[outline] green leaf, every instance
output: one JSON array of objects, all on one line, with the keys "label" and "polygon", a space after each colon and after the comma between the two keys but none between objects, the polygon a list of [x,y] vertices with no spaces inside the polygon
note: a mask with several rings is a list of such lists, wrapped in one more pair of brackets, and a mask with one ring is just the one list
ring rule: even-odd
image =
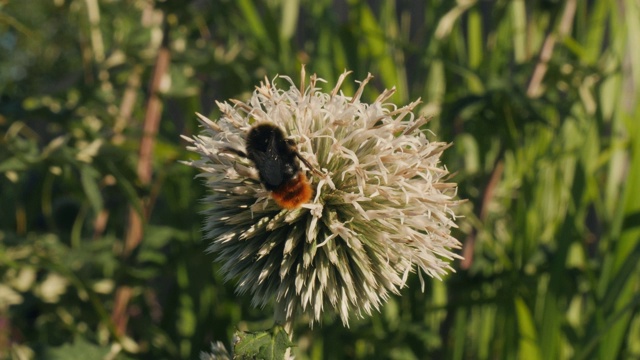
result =
[{"label": "green leaf", "polygon": [[81,168],[80,173],[81,177],[81,181],[84,192],[95,213],[99,213],[103,208],[103,201],[98,182],[99,173],[93,168],[86,166]]},{"label": "green leaf", "polygon": [[10,171],[22,171],[27,169],[27,165],[23,160],[18,158],[19,157],[12,157],[2,162],[0,162],[0,173],[4,173]]},{"label": "green leaf", "polygon": [[515,307],[517,318],[520,338],[519,343],[519,359],[541,359],[539,345],[538,347],[537,333],[534,320],[531,312],[524,300],[520,297],[515,298]]},{"label": "green leaf", "polygon": [[282,38],[288,40],[295,34],[297,22],[298,22],[298,16],[300,12],[300,0],[284,0],[281,7],[282,15],[282,20],[280,24],[280,33]]},{"label": "green leaf", "polygon": [[283,359],[288,348],[294,346],[283,327],[279,326],[274,326],[271,330],[252,333],[241,332],[239,331],[235,334],[239,339],[234,348],[235,359],[255,359],[274,360]]},{"label": "green leaf", "polygon": [[78,336],[73,343],[68,343],[58,347],[49,348],[45,350],[43,358],[54,360],[70,360],[103,359],[110,351],[110,346],[98,346]]}]

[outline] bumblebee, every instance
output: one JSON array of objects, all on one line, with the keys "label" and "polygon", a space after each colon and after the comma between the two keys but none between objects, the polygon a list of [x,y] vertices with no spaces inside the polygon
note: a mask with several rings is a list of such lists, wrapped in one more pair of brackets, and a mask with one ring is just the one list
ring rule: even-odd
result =
[{"label": "bumblebee", "polygon": [[285,209],[294,209],[309,201],[314,193],[308,179],[298,163],[298,159],[304,163],[310,170],[317,172],[307,160],[303,158],[297,150],[294,141],[285,137],[284,131],[273,123],[263,122],[252,127],[248,132],[245,140],[246,144],[246,153],[235,149],[226,149],[236,154],[252,161],[258,171],[260,181],[267,190],[271,192],[271,196],[278,205]]}]

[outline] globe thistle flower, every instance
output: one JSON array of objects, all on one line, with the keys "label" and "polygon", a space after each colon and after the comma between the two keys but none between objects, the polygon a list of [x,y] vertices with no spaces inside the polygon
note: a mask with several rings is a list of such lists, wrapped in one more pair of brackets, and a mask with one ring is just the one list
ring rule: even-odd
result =
[{"label": "globe thistle flower", "polygon": [[[345,96],[340,89],[349,72],[343,73],[331,93],[322,92],[316,85],[325,81],[312,74],[306,87],[304,68],[299,88],[288,76],[277,76],[272,82],[265,78],[247,102],[216,103],[223,114],[216,123],[198,114],[203,130],[199,135],[185,139],[191,143],[189,149],[200,154],[200,159],[187,163],[200,169],[211,194],[204,199],[208,206],[204,228],[206,237],[213,240],[207,251],[216,253],[226,280],[237,279],[237,293],[251,293],[253,306],[264,306],[275,299],[277,319],[290,324],[297,313],[307,315],[311,326],[327,310],[336,312],[347,327],[351,313],[361,317],[378,309],[393,294],[398,294],[411,272],[417,270],[424,290],[423,273],[439,279],[452,269],[449,261],[460,256],[453,252],[461,244],[449,234],[456,216],[452,208],[460,202],[454,199],[457,184],[446,182],[448,171],[440,162],[440,155],[449,145],[442,142],[430,141],[420,127],[429,121],[412,113],[419,101],[400,107],[387,102],[396,89],[385,90],[371,105],[360,101],[365,87],[372,77],[364,78],[354,96]],[[294,209],[284,209],[277,204],[262,184],[254,162],[244,155],[246,134],[253,126],[265,123],[276,125],[296,144],[297,151],[309,166],[300,165],[314,191],[311,200]],[[275,84],[278,78],[287,86],[280,88]]]}]

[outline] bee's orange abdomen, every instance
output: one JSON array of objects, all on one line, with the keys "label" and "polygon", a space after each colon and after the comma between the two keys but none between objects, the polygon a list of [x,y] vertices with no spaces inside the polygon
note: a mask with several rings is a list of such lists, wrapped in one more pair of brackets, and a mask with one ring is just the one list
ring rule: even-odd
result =
[{"label": "bee's orange abdomen", "polygon": [[297,208],[310,200],[313,194],[313,191],[305,174],[300,172],[296,178],[290,180],[280,187],[272,192],[272,197],[277,204],[283,208],[291,210]]}]

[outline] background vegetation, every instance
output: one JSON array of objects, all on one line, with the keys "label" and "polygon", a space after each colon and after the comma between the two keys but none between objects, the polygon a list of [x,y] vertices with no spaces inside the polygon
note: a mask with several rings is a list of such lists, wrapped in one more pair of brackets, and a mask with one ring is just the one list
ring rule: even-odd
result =
[{"label": "background vegetation", "polygon": [[[401,296],[391,298],[380,313],[343,328],[339,319],[328,317],[313,330],[301,323],[297,328],[297,359],[586,359],[640,358],[640,17],[639,0],[429,0],[425,1],[359,0],[232,0],[157,1],[145,0],[0,0],[0,358],[95,359],[99,358],[194,359],[216,339],[228,344],[235,329],[255,330],[271,327],[271,309],[252,309],[248,298],[234,295],[232,282],[224,285],[200,235],[203,187],[194,177],[196,171],[176,161],[192,157],[178,135],[198,132],[195,111],[217,118],[214,100],[245,99],[264,76],[286,74],[297,80],[301,63],[327,81],[329,89],[344,69],[354,70],[350,80],[363,79],[369,71],[377,77],[363,98],[372,101],[382,89],[397,86],[394,101],[401,105],[421,96],[423,113],[436,116],[428,126],[441,140],[454,142],[444,161],[455,172],[461,198],[468,198],[456,236],[464,243],[465,262],[455,262],[456,272],[443,281],[429,281],[424,294],[415,275]],[[351,94],[356,84],[348,81],[344,93]]]}]

